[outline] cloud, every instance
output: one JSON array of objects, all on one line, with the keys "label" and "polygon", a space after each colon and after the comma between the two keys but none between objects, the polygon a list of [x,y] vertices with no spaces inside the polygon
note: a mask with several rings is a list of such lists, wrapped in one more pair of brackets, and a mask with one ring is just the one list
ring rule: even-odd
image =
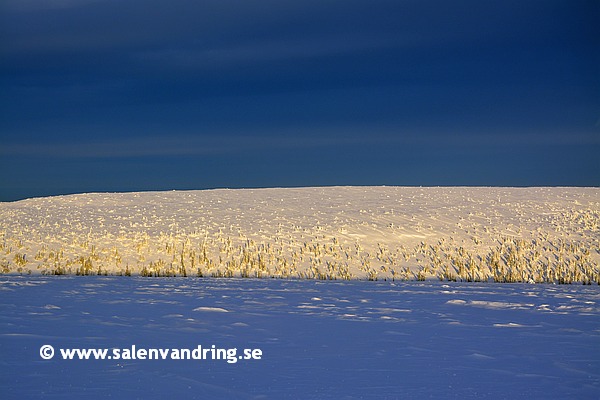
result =
[{"label": "cloud", "polygon": [[[365,1],[320,1],[284,2],[271,0],[247,1],[205,0],[199,2],[186,0],[161,1],[155,0],[125,0],[121,1],[101,0],[51,0],[46,2],[33,0],[10,0],[0,10],[0,37],[4,43],[0,50],[6,63],[11,63],[13,57],[23,57],[40,65],[65,63],[67,67],[91,58],[100,63],[117,60],[122,64],[137,60],[195,67],[199,65],[217,66],[239,62],[264,61],[333,55],[343,52],[362,51],[377,47],[395,45],[408,39],[406,29],[392,19],[398,8],[391,3],[379,2],[373,8]],[[387,15],[387,22],[381,21],[380,15]]]},{"label": "cloud", "polygon": [[93,3],[98,3],[107,0],[3,0],[3,9],[10,11],[25,11],[29,12],[36,11],[42,11],[56,9],[78,8]]},{"label": "cloud", "polygon": [[1,9],[0,16],[5,26],[0,30],[5,38],[3,51],[20,52],[77,52],[92,53],[97,50],[124,49],[157,57],[161,54],[189,55],[192,59],[212,51],[214,56],[233,60],[253,54],[263,57],[273,54],[320,54],[328,50],[356,48],[361,49],[382,38],[400,45],[409,44],[414,46],[461,45],[494,37],[500,38],[520,34],[514,25],[507,27],[506,20],[520,14],[519,21],[528,20],[527,26],[537,24],[531,17],[531,4],[482,4],[478,1],[455,3],[436,1],[407,2],[350,0],[346,1],[309,0],[290,2],[274,0],[199,0],[6,0]]},{"label": "cloud", "polygon": [[351,138],[343,139],[336,137],[316,137],[310,138],[300,135],[289,136],[285,135],[262,135],[254,133],[250,135],[229,134],[225,135],[172,135],[116,138],[109,141],[82,141],[74,140],[69,142],[55,143],[20,143],[8,144],[0,149],[0,155],[69,158],[101,158],[124,157],[177,156],[223,155],[257,151],[271,151],[279,149],[295,149],[300,150],[308,148],[337,145],[357,141]]},{"label": "cloud", "polygon": [[313,149],[329,149],[333,151],[343,151],[348,147],[358,146],[364,150],[368,148],[401,148],[436,149],[445,148],[449,151],[460,149],[468,149],[472,151],[503,147],[508,148],[536,148],[545,147],[600,145],[600,135],[593,133],[522,132],[470,133],[409,131],[393,127],[355,126],[312,129],[301,128],[295,129],[280,129],[275,132],[260,133],[254,132],[193,135],[187,134],[161,135],[130,137],[118,137],[111,140],[75,140],[58,143],[10,143],[0,148],[0,156],[23,156],[61,158],[110,158],[196,156],[220,156],[249,153],[262,154],[277,151],[309,151]]},{"label": "cloud", "polygon": [[139,62],[188,69],[228,67],[233,66],[239,68],[248,64],[254,64],[267,63],[285,60],[304,59],[326,57],[398,47],[400,45],[399,40],[373,34],[367,34],[345,33],[346,34],[330,34],[318,37],[305,37],[286,40],[271,38],[254,42],[245,42],[230,44],[207,48],[169,48],[140,52],[135,55]]}]

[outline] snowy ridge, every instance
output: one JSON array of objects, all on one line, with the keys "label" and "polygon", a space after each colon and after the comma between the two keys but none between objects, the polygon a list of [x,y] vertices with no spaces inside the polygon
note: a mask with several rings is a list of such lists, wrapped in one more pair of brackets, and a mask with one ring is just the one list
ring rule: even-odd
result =
[{"label": "snowy ridge", "polygon": [[121,193],[97,193],[29,199],[11,203],[0,203],[0,267],[3,273],[184,276],[423,280],[428,279],[511,282],[600,282],[599,254],[600,189],[594,188],[369,187],[328,187],[324,188],[284,188]]}]

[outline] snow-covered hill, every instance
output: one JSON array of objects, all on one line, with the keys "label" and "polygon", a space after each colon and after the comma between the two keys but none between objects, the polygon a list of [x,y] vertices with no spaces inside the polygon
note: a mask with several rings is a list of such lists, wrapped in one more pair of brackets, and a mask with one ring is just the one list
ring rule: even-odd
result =
[{"label": "snow-covered hill", "polygon": [[284,188],[121,193],[95,193],[32,199],[0,204],[0,267],[4,273],[215,276],[339,279],[369,279],[420,280],[424,279],[544,282],[600,282],[599,261],[600,188],[362,187],[327,187],[323,188]]}]

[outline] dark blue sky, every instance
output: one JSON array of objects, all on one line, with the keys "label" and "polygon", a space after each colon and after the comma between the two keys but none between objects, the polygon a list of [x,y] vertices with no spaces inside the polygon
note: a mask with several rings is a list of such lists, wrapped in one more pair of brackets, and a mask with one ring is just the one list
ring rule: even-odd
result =
[{"label": "dark blue sky", "polygon": [[559,185],[600,186],[600,1],[504,1],[208,0],[3,0],[0,6],[0,200],[75,192],[240,187],[336,185]]}]

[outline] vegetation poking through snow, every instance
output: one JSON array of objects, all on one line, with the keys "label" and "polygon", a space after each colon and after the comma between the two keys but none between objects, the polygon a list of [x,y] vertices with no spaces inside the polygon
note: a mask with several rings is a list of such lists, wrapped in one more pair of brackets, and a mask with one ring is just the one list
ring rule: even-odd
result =
[{"label": "vegetation poking through snow", "polygon": [[[258,278],[340,280],[429,280],[480,282],[573,283],[600,284],[598,224],[600,220],[598,189],[586,192],[587,205],[558,201],[552,191],[545,199],[521,198],[518,189],[503,194],[507,202],[488,207],[487,203],[499,197],[493,189],[471,189],[467,200],[480,203],[473,207],[462,206],[466,195],[438,187],[437,195],[454,201],[452,210],[439,210],[442,200],[427,202],[420,188],[370,188],[375,192],[398,194],[398,204],[372,196],[382,204],[362,200],[355,189],[330,188],[308,193],[309,208],[297,201],[291,211],[284,208],[296,200],[288,195],[302,190],[276,189],[266,192],[230,191],[215,199],[215,191],[173,193],[169,199],[180,201],[191,196],[191,205],[169,208],[168,201],[160,211],[153,194],[106,195],[80,195],[0,204],[0,273],[19,273],[175,277]],[[233,209],[234,199],[251,204]],[[129,202],[125,206],[114,206],[120,196]],[[418,201],[423,204],[403,210],[401,206]],[[255,210],[252,218],[243,216],[246,209]],[[317,206],[324,195],[327,202],[320,210]],[[256,211],[259,204],[266,207],[264,213]],[[209,200],[213,203],[211,209],[201,202]],[[578,197],[577,189],[572,189],[571,197]]]}]

